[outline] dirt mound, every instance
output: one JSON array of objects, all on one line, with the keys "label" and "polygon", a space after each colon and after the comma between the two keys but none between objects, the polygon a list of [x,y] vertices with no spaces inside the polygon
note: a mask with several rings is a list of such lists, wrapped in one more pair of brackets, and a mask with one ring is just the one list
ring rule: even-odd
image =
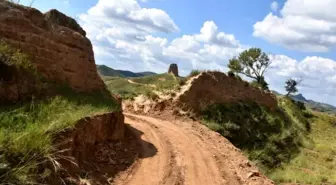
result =
[{"label": "dirt mound", "polygon": [[105,85],[97,73],[92,46],[90,40],[85,37],[85,32],[74,20],[55,10],[52,10],[44,14],[37,10],[12,3],[8,1],[0,0],[0,40],[13,47],[20,50],[29,56],[30,61],[35,65],[38,72],[45,79],[60,84],[67,84],[72,88],[78,91],[85,92],[92,92],[90,91],[105,89]]},{"label": "dirt mound", "polygon": [[234,77],[230,77],[220,72],[203,72],[195,77],[191,79],[187,85],[183,87],[181,93],[175,98],[175,102],[181,107],[186,110],[191,110],[196,113],[198,113],[207,107],[208,105],[216,103],[236,103],[242,101],[247,102],[245,101],[255,102],[263,106],[273,109],[277,108],[277,100],[275,96],[271,93],[265,92],[260,89],[253,87],[247,82],[241,80]]},{"label": "dirt mound", "polygon": [[209,105],[216,103],[228,103],[251,102],[255,102],[272,110],[276,108],[278,103],[276,98],[273,94],[251,86],[248,82],[243,81],[234,77],[230,77],[220,72],[203,72],[198,75],[191,78],[187,81],[185,85],[180,88],[180,90],[174,93],[162,96],[163,95],[158,94],[159,99],[153,100],[149,99],[144,96],[140,96],[131,101],[124,101],[123,106],[124,110],[133,112],[149,114],[159,114],[163,111],[174,112],[180,114],[187,114],[191,113],[197,115]]}]

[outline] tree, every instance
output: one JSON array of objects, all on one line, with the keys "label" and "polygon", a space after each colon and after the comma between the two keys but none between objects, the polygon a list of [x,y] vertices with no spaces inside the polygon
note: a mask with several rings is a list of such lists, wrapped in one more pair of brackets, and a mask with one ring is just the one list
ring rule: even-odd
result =
[{"label": "tree", "polygon": [[287,96],[291,94],[291,93],[295,93],[298,92],[297,86],[299,83],[298,81],[291,78],[289,79],[284,83],[286,83],[285,88],[288,93],[285,95]]},{"label": "tree", "polygon": [[228,67],[229,67],[231,71],[242,74],[246,76],[255,80],[258,85],[264,89],[268,89],[268,85],[264,79],[264,75],[271,63],[270,59],[266,53],[262,52],[262,50],[258,48],[250,48],[250,49],[243,51],[238,57],[235,57],[229,60],[229,62]]}]

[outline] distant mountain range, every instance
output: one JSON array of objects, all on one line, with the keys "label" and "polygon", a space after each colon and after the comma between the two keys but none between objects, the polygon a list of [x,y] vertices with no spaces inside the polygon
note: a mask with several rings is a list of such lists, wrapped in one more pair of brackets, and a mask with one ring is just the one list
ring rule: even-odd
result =
[{"label": "distant mountain range", "polygon": [[[102,76],[109,77],[142,77],[147,76],[154,75],[157,73],[149,72],[143,72],[135,73],[130,71],[124,70],[119,70],[113,69],[105,65],[97,65],[97,69],[98,73]],[[303,102],[308,107],[312,109],[317,111],[324,112],[336,113],[336,108],[335,106],[324,103],[318,102],[311,100],[307,100],[302,94],[298,94],[296,95],[290,95],[290,97],[294,100]],[[283,95],[275,91],[271,91],[276,95]]]},{"label": "distant mountain range", "polygon": [[[298,101],[305,103],[305,105],[313,110],[323,112],[336,113],[336,107],[332,105],[324,103],[313,101],[315,100],[307,100],[302,94],[298,94],[296,95],[290,95],[290,96],[293,100]],[[271,91],[275,94],[278,95],[283,95],[275,91]]]},{"label": "distant mountain range", "polygon": [[336,113],[336,107],[332,105],[324,103],[318,102],[312,100],[308,100],[301,94],[297,94],[299,95],[292,95],[290,96],[293,100],[300,101],[304,103],[309,107],[314,110],[322,112],[327,112]]},{"label": "distant mountain range", "polygon": [[142,72],[136,73],[129,71],[123,70],[119,70],[113,69],[105,65],[97,65],[97,69],[98,73],[102,76],[111,77],[140,77],[152,75],[154,75],[157,73],[149,72]]}]

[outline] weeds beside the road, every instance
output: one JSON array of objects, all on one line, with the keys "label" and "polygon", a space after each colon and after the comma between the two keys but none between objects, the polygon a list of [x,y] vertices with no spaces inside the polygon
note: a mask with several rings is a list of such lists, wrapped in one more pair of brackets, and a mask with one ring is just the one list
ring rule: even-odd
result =
[{"label": "weeds beside the road", "polygon": [[0,107],[0,184],[34,184],[36,179],[45,178],[50,172],[38,168],[40,164],[47,161],[51,162],[57,153],[52,146],[53,135],[62,130],[74,126],[75,122],[84,117],[96,114],[109,112],[119,108],[115,101],[107,94],[99,92],[87,94],[78,94],[66,88],[61,88],[59,94],[55,96],[41,100],[33,100],[29,102],[4,107]]},{"label": "weeds beside the road", "polygon": [[235,104],[215,104],[211,105],[203,112],[205,125],[227,138],[237,147],[248,152],[250,159],[258,162],[265,170],[280,166],[283,163],[290,160],[299,152],[299,148],[302,143],[303,136],[309,131],[306,128],[306,122],[301,113],[297,112],[296,108],[291,107],[295,112],[287,110],[287,106],[292,106],[290,100],[285,99],[281,99],[279,103],[281,107],[275,111],[271,111],[253,102],[243,102]]},{"label": "weeds beside the road", "polygon": [[307,139],[301,149],[299,154],[293,159],[288,163],[284,163],[281,168],[275,169],[267,175],[278,183],[287,183],[294,182],[306,184],[336,184],[335,167],[336,169],[336,128],[333,124],[336,120],[336,116],[317,112],[313,112],[313,116],[308,119],[311,123],[311,132],[307,135]]},{"label": "weeds beside the road", "polygon": [[287,98],[281,97],[279,100],[279,110],[272,112],[254,103],[243,103],[227,105],[213,105],[204,111],[204,119],[203,123],[211,129],[220,133],[227,138],[236,146],[244,151],[248,156],[250,160],[255,161],[259,168],[269,177],[277,183],[327,184],[336,184],[335,172],[336,160],[336,128],[333,124],[336,120],[335,116],[303,109],[302,105],[298,104]]}]

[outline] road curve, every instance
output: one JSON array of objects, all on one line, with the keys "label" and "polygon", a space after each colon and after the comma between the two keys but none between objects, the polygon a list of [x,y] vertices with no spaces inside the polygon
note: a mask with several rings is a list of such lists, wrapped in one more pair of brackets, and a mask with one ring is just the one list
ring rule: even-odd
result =
[{"label": "road curve", "polygon": [[165,121],[146,116],[141,116],[128,113],[125,113],[125,123],[136,130],[134,134],[139,136],[140,140],[146,142],[139,142],[141,148],[139,159],[130,169],[118,175],[114,184],[119,185],[238,185],[242,184],[251,185],[267,185],[273,183],[257,171],[240,152],[230,143],[224,138],[206,128],[200,124],[180,121]]}]

